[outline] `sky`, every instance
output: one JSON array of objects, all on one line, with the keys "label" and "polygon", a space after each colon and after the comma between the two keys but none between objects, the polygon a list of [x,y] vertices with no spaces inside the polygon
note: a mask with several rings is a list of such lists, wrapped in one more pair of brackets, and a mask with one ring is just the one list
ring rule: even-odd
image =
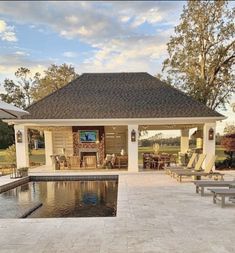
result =
[{"label": "sky", "polygon": [[[167,58],[166,43],[174,32],[174,28],[179,22],[180,15],[185,1],[174,1],[150,2],[144,1],[132,2],[94,2],[30,1],[14,2],[0,1],[0,82],[6,78],[12,78],[17,68],[22,66],[30,68],[34,72],[42,72],[51,64],[60,64],[65,63],[73,65],[78,73],[91,72],[110,72],[145,71],[154,74],[161,73],[163,59]],[[235,114],[228,104],[226,111],[219,111],[228,117],[227,121],[235,124]],[[217,130],[222,133],[225,123],[219,123]],[[235,102],[235,94],[231,100]]]}]

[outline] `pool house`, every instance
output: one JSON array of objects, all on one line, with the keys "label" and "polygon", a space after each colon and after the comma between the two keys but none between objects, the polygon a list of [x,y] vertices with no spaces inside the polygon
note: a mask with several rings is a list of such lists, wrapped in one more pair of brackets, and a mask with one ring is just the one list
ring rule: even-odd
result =
[{"label": "pool house", "polygon": [[53,169],[84,170],[93,168],[99,170],[108,165],[108,168],[125,169],[129,172],[139,172],[138,155],[138,146],[139,132],[149,130],[166,130],[173,129],[181,131],[181,142],[180,153],[186,153],[189,148],[189,129],[197,128],[197,142],[201,149],[207,156],[204,163],[206,164],[215,153],[215,140],[216,122],[224,119],[224,116],[197,101],[148,73],[139,72],[137,73],[85,73],[55,92],[36,102],[26,109],[30,113],[20,119],[7,120],[8,124],[14,124],[16,143],[17,167],[29,167],[28,136],[28,129],[34,129],[44,132],[45,146],[45,167]]}]

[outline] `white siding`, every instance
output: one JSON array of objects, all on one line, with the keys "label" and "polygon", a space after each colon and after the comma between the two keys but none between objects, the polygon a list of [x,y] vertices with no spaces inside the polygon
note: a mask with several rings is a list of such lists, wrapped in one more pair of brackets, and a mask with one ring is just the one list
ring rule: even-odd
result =
[{"label": "white siding", "polygon": [[68,155],[73,155],[73,142],[72,127],[66,127],[64,128],[59,128],[55,130],[53,130],[53,153],[56,154],[62,154],[63,152],[63,148],[65,148],[65,154]]},{"label": "white siding", "polygon": [[121,150],[124,149],[124,151],[127,155],[127,128],[126,126],[123,126],[119,127],[115,127],[114,129],[111,127],[105,127],[105,150],[106,154],[120,154]]}]

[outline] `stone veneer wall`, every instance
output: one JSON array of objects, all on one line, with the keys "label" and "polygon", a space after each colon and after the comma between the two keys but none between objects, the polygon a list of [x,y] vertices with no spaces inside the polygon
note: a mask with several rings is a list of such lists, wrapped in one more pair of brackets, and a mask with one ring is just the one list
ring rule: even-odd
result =
[{"label": "stone veneer wall", "polygon": [[[96,127],[98,128],[92,127],[93,128],[89,127],[73,127],[73,149],[74,155],[79,155],[79,149],[83,148],[96,149],[97,149],[99,159],[98,163],[101,165],[103,164],[105,157],[105,147],[104,128]],[[79,140],[79,135],[78,130],[97,130],[99,131],[99,142],[97,143],[80,143]]]}]

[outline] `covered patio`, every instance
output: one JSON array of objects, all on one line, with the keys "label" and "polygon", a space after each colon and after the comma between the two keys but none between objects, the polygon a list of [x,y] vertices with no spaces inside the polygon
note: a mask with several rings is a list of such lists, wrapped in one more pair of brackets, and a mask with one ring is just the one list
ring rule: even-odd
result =
[{"label": "covered patio", "polygon": [[[43,132],[45,140],[45,165],[40,169],[45,170],[107,170],[126,170],[129,172],[136,172],[143,169],[143,165],[138,162],[138,142],[139,132],[146,128],[146,122],[149,130],[158,130],[169,129],[180,130],[181,136],[180,150],[181,154],[186,154],[189,149],[189,130],[193,128],[199,130],[201,134],[197,139],[197,146],[198,152],[206,153],[207,157],[204,163],[206,164],[215,153],[215,137],[211,140],[209,140],[210,131],[215,132],[216,122],[213,122],[213,119],[192,119],[186,125],[184,119],[174,119],[174,124],[172,124],[172,119],[164,120],[153,119],[151,120],[138,120],[139,124],[135,121],[129,122],[125,121],[107,120],[96,122],[96,126],[90,125],[88,121],[54,122],[37,121],[32,125],[21,119],[21,124],[14,125],[16,134],[20,132],[23,136],[27,136],[28,129],[35,129]],[[28,139],[27,137],[20,143],[16,141],[17,153],[17,161],[18,167],[25,167],[29,166],[28,145]],[[96,132],[96,140],[89,142],[83,142],[80,135],[83,132]],[[56,164],[56,157],[63,159],[58,161],[58,164]]]},{"label": "covered patio", "polygon": [[7,120],[8,124],[14,124],[16,141],[17,163],[17,168],[29,166],[28,149],[28,129],[36,129],[44,132],[45,146],[46,167],[52,170],[58,169],[57,157],[65,157],[58,160],[59,169],[77,169],[81,170],[94,169],[125,169],[129,172],[139,172],[138,155],[138,148],[139,132],[146,127],[150,130],[169,129],[177,129],[181,131],[181,153],[186,153],[189,148],[189,130],[196,127],[201,134],[198,137],[198,145],[203,153],[207,154],[204,164],[208,162],[215,153],[215,144],[216,122],[226,117],[210,109],[181,92],[147,73],[138,73],[93,73],[83,74],[66,86],[33,104],[27,109],[30,114],[19,119]]}]

